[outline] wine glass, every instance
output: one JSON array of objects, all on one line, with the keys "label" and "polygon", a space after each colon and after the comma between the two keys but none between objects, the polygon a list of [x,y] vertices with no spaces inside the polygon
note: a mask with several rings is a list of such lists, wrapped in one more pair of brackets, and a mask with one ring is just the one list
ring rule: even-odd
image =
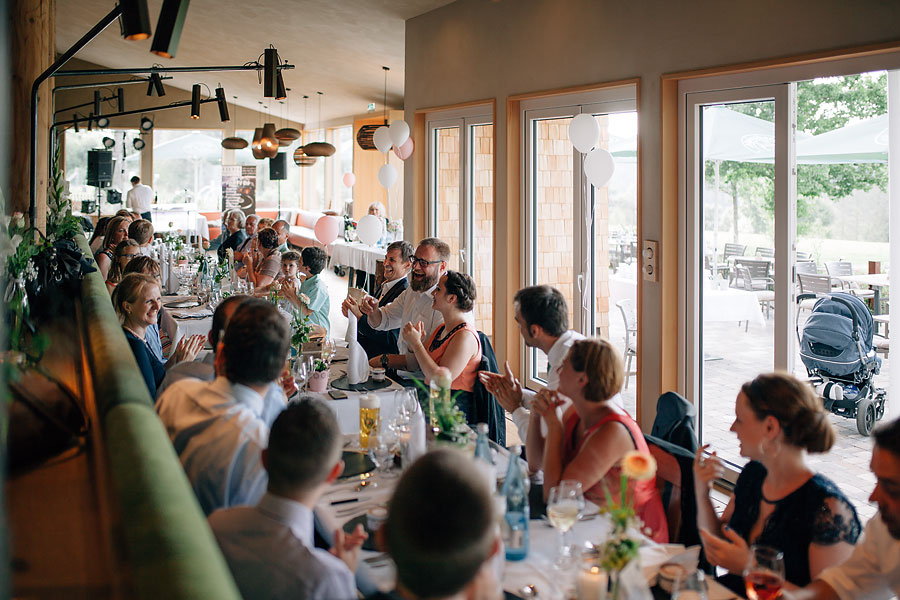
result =
[{"label": "wine glass", "polygon": [[750,550],[750,558],[743,574],[745,582],[748,600],[773,600],[780,597],[785,575],[783,553],[769,546],[753,545]]},{"label": "wine glass", "polygon": [[322,360],[326,362],[326,364],[330,364],[336,352],[336,348],[334,340],[330,337],[326,337],[323,341],[322,346]]},{"label": "wine glass", "polygon": [[556,563],[557,567],[563,569],[571,565],[571,549],[566,539],[566,535],[574,525],[583,512],[585,504],[581,483],[573,480],[563,480],[550,490],[547,508],[547,515],[551,524],[559,533],[558,557]]},{"label": "wine glass", "polygon": [[395,426],[389,420],[382,418],[379,422],[375,430],[370,434],[368,447],[370,457],[375,464],[378,472],[381,476],[386,476],[392,467],[394,452],[397,441],[397,434]]},{"label": "wine glass", "polygon": [[310,357],[301,354],[296,357],[294,364],[293,376],[301,391],[304,389],[305,385],[308,381],[312,368]]},{"label": "wine glass", "polygon": [[672,600],[707,600],[708,596],[708,587],[703,572],[698,569],[691,573],[684,572],[679,575],[674,582],[671,596]]}]

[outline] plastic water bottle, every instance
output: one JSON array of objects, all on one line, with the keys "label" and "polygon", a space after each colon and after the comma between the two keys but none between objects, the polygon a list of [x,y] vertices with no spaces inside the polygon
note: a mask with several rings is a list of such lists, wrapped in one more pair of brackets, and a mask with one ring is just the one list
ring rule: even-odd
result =
[{"label": "plastic water bottle", "polygon": [[481,459],[492,465],[494,464],[493,458],[491,453],[488,436],[489,432],[489,427],[487,423],[478,423],[476,427],[477,433],[477,439],[475,445],[474,457],[477,459]]},{"label": "plastic water bottle", "polygon": [[506,499],[506,513],[504,523],[504,542],[507,560],[516,561],[527,557],[529,545],[529,515],[528,490],[520,463],[521,446],[515,446],[511,449],[509,464],[502,492]]}]

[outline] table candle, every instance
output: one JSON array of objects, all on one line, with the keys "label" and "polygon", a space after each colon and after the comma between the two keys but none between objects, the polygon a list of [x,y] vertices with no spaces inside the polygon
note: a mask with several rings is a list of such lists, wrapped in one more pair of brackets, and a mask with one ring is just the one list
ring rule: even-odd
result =
[{"label": "table candle", "polygon": [[608,574],[599,567],[595,565],[578,573],[576,584],[576,596],[578,600],[605,600],[607,595],[608,579]]}]

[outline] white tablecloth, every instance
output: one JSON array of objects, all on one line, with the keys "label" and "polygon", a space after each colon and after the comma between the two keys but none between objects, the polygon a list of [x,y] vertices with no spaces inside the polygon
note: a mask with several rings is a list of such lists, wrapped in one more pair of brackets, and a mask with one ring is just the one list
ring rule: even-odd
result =
[{"label": "white tablecloth", "polygon": [[[348,398],[337,400],[332,398],[327,394],[311,394],[323,399],[336,414],[342,433],[346,435],[359,434],[359,399],[363,392],[346,391]],[[391,381],[391,386],[370,393],[376,394],[380,400],[381,417],[395,415],[397,405],[396,394],[405,388]],[[331,380],[336,379],[345,374],[346,362],[334,362],[331,367]]]},{"label": "white tablecloth", "polygon": [[765,322],[757,296],[753,292],[731,288],[720,290],[706,287],[703,291],[703,322],[731,322],[748,321],[754,325],[765,326]]},{"label": "white tablecloth", "polygon": [[180,230],[186,235],[198,235],[209,240],[209,229],[207,217],[198,212],[196,208],[186,207],[169,208],[154,206],[151,209],[151,216],[155,232],[167,232]]},{"label": "white tablecloth", "polygon": [[[205,336],[209,333],[212,325],[212,315],[208,307],[201,306],[188,309],[178,308],[166,308],[165,304],[184,301],[197,300],[197,296],[162,296],[163,307],[161,318],[161,328],[169,337],[174,348],[182,336],[198,334]],[[176,318],[176,314],[205,315],[201,318]]]},{"label": "white tablecloth", "polygon": [[348,267],[368,273],[375,274],[376,260],[383,260],[387,251],[383,248],[365,245],[360,242],[355,242],[349,243],[343,240],[336,240],[332,245],[331,250],[332,264]]}]

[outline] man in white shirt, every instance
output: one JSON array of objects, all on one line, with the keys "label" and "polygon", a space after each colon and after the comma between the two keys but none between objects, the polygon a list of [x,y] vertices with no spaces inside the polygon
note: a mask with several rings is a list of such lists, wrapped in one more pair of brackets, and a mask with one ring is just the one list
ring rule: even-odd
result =
[{"label": "man in white shirt", "polygon": [[157,402],[156,408],[195,492],[199,502],[206,515],[219,508],[258,502],[265,490],[267,479],[261,460],[262,449],[266,447],[269,429],[264,419],[264,397],[270,384],[280,377],[289,348],[290,332],[288,324],[271,302],[260,299],[249,299],[239,304],[228,323],[222,344],[216,355],[215,368],[220,375],[212,382],[184,379],[170,386]]},{"label": "man in white shirt", "polygon": [[[584,338],[580,333],[568,329],[568,308],[562,293],[547,284],[520,289],[514,297],[515,318],[526,346],[538,348],[546,354],[548,361],[547,388],[553,390],[558,389],[559,379],[558,371],[573,343]],[[505,366],[506,376],[483,371],[478,374],[486,388],[511,415],[522,441],[527,440],[530,417],[530,407],[536,392],[524,388],[514,376],[507,361]]]},{"label": "man in white shirt", "polygon": [[875,443],[870,468],[876,477],[876,486],[868,501],[878,504],[878,513],[869,520],[862,535],[850,557],[842,564],[825,570],[819,574],[817,580],[800,590],[783,592],[787,600],[848,600],[852,599],[879,600],[900,597],[900,418],[875,429],[872,436]]},{"label": "man in white shirt", "polygon": [[140,178],[137,176],[132,176],[131,181],[133,188],[127,192],[126,201],[126,207],[135,212],[140,213],[142,218],[151,221],[151,205],[154,199],[154,193],[151,187],[140,183]]},{"label": "man in white shirt", "polygon": [[292,598],[332,600],[351,600],[357,597],[354,576],[362,543],[367,536],[360,524],[351,535],[339,530],[335,532],[335,546],[331,552],[314,547],[314,507],[326,489],[343,472],[341,432],[334,413],[320,400],[308,397],[291,404],[276,420],[272,427],[267,449],[263,451],[263,462],[269,475],[267,492],[255,507],[238,507],[217,511],[209,516],[209,523],[244,600]]},{"label": "man in white shirt", "polygon": [[[373,329],[381,331],[397,329],[408,323],[423,322],[427,337],[444,321],[442,315],[432,308],[433,298],[432,293],[441,277],[446,271],[450,253],[449,245],[437,238],[426,238],[421,241],[411,259],[412,269],[409,276],[410,287],[395,300],[386,306],[379,307],[377,299],[367,296],[360,305],[360,311],[368,317],[368,323]],[[398,341],[398,354],[383,354],[370,359],[370,366],[409,370],[418,369],[414,356],[408,350],[406,342],[401,337]]]}]

